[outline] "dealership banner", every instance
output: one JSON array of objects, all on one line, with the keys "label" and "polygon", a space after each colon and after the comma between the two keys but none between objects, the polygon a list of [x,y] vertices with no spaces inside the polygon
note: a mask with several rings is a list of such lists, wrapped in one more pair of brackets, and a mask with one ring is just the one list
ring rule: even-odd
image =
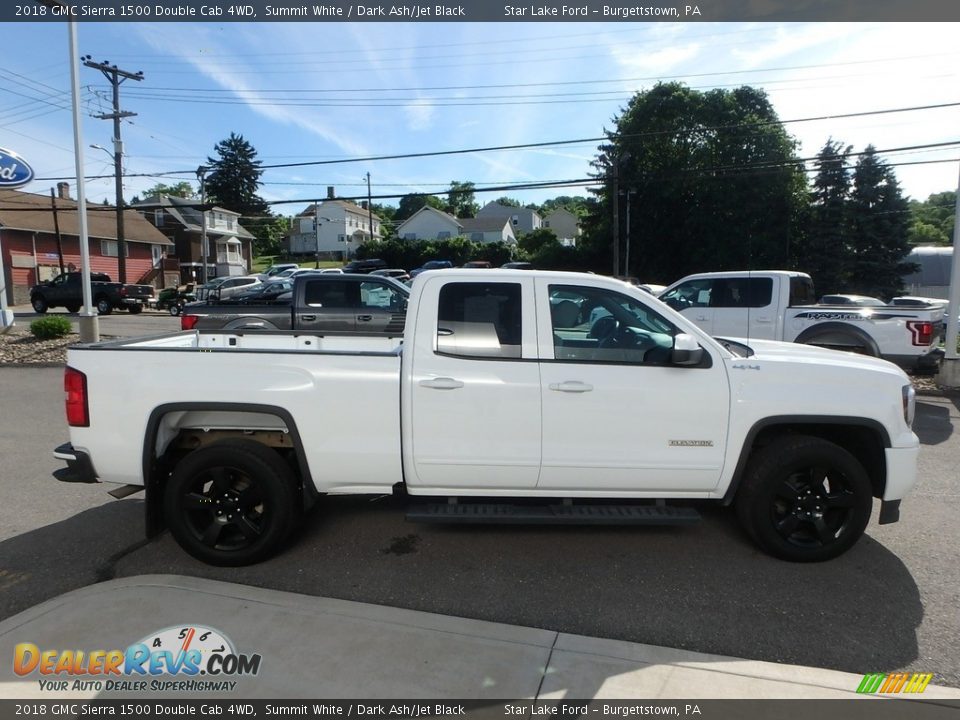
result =
[{"label": "dealership banner", "polygon": [[941,0],[848,0],[841,3],[834,0],[695,0],[669,1],[579,0],[522,2],[518,0],[468,0],[435,2],[402,0],[395,2],[328,0],[306,3],[295,0],[160,0],[138,2],[134,0],[22,0],[0,6],[0,21],[10,21],[181,22],[185,21],[236,22],[452,22],[701,22],[743,21],[758,22],[843,22],[960,21],[960,3]]}]

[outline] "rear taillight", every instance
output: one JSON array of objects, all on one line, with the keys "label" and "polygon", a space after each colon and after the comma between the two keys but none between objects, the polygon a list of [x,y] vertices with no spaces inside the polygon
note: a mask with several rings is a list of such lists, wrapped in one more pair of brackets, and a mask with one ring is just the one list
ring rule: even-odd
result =
[{"label": "rear taillight", "polygon": [[181,330],[191,330],[195,327],[199,320],[199,316],[181,314]]},{"label": "rear taillight", "polygon": [[89,418],[86,377],[82,372],[66,366],[64,376],[64,389],[66,393],[66,414],[68,425],[72,427],[89,427]]},{"label": "rear taillight", "polygon": [[911,333],[913,346],[927,346],[933,343],[935,332],[935,323],[928,321],[907,321],[906,325]]},{"label": "rear taillight", "polygon": [[119,290],[119,295],[122,297],[126,297],[128,293],[128,289],[126,286],[122,286]]}]

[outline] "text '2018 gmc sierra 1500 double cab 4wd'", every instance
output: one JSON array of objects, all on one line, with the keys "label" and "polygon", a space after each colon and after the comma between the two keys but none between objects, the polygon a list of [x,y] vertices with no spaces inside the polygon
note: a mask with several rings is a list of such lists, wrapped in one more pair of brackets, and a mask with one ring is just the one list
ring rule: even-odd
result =
[{"label": "text '2018 gmc sierra 1500 double cab 4wd'", "polygon": [[[911,428],[915,392],[903,371],[887,361],[824,349],[762,340],[752,345],[718,341],[653,297],[614,279],[579,273],[448,270],[422,273],[413,284],[403,339],[280,332],[197,331],[72,347],[64,378],[70,441],[54,452],[69,465],[58,472],[61,480],[119,483],[119,496],[145,488],[148,534],[167,526],[184,549],[210,564],[239,565],[259,561],[281,547],[305,509],[326,494],[408,494],[408,518],[426,522],[683,523],[698,519],[690,500],[734,503],[745,530],[769,554],[795,561],[821,561],[844,553],[864,533],[876,497],[881,499],[880,523],[897,521],[900,500],[914,484],[919,443]],[[155,382],[174,366],[178,367],[178,383]]]}]

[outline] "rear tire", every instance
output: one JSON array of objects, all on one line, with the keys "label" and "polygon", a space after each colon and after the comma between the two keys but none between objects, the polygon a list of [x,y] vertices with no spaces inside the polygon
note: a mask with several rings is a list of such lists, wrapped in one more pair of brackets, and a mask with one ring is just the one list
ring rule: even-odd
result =
[{"label": "rear tire", "polygon": [[805,436],[782,437],[761,450],[750,462],[736,501],[738,518],[748,534],[764,550],[775,557],[796,562],[819,562],[839,556],[855,544],[867,527],[872,509],[872,487],[864,468],[857,459],[843,448],[820,438]]},{"label": "rear tire", "polygon": [[112,313],[113,307],[111,303],[107,297],[101,297],[95,300],[97,310],[99,315],[108,315]]},{"label": "rear tire", "polygon": [[189,554],[209,564],[221,566],[241,566],[257,563],[275,553],[296,527],[298,515],[297,486],[293,471],[280,455],[259,443],[243,440],[230,440],[215,443],[191,453],[175,467],[164,493],[165,520],[175,539]]},{"label": "rear tire", "polygon": [[44,297],[38,295],[31,298],[31,304],[35,312],[39,314],[43,314],[47,312],[48,305]]},{"label": "rear tire", "polygon": [[81,306],[76,304],[69,304],[65,307],[69,313],[78,313],[79,311]]},{"label": "rear tire", "polygon": [[129,305],[127,308],[130,314],[138,314],[142,312],[144,306],[135,304],[136,305]]}]

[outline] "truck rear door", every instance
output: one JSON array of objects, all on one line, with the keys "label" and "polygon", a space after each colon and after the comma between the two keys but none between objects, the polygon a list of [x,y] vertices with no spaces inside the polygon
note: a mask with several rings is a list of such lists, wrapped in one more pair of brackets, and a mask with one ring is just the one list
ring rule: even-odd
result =
[{"label": "truck rear door", "polygon": [[356,318],[359,295],[359,287],[357,283],[344,280],[321,278],[309,278],[301,282],[296,294],[296,318],[295,329],[309,331],[343,333],[354,333],[356,329]]},{"label": "truck rear door", "polygon": [[777,339],[778,317],[780,311],[778,278],[771,276],[747,276],[714,278],[710,301],[713,318],[711,335],[718,337],[735,337],[773,340]]},{"label": "truck rear door", "polygon": [[532,278],[447,279],[441,275],[424,280],[413,328],[413,342],[405,343],[404,368],[410,363],[404,393],[405,473],[407,485],[414,490],[455,495],[459,491],[489,494],[498,491],[535,488],[540,470],[541,434],[540,379],[537,358],[536,328]]}]

